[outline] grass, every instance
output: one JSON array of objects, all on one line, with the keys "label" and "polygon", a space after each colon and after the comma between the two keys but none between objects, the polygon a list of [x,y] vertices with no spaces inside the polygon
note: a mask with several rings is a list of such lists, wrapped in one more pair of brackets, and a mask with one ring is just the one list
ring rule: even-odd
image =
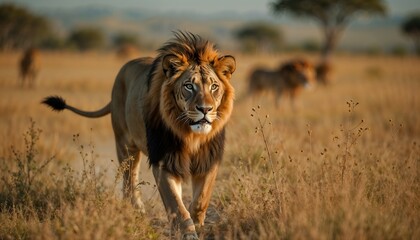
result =
[{"label": "grass", "polygon": [[[35,147],[40,139],[40,130],[35,128],[35,122],[32,121],[28,131],[24,135],[26,149],[24,153],[12,149],[13,157],[7,161],[2,170],[2,184],[0,190],[0,223],[4,226],[0,232],[0,238],[5,239],[104,239],[108,238],[117,239],[134,239],[146,237],[150,239],[158,239],[158,234],[150,225],[148,219],[132,210],[130,204],[118,198],[114,193],[115,186],[105,184],[105,172],[96,170],[93,144],[88,146],[90,150],[86,151],[84,145],[79,145],[78,149],[83,163],[83,169],[78,171],[66,165],[59,169],[52,171],[47,171],[45,167],[55,159],[51,157],[43,163]],[[74,135],[74,141],[78,144],[78,136]]]},{"label": "grass", "polygon": [[227,216],[235,216],[235,219],[226,219],[228,227],[234,224],[236,232],[231,232],[231,239],[271,239],[294,238],[335,239],[415,239],[419,232],[416,227],[419,223],[417,218],[419,207],[419,177],[418,164],[419,148],[415,141],[404,142],[401,146],[395,135],[401,130],[399,126],[390,125],[389,140],[379,146],[374,142],[364,140],[370,129],[364,126],[364,121],[354,118],[356,103],[350,102],[348,122],[340,126],[338,131],[332,134],[330,144],[320,145],[315,143],[314,131],[308,126],[307,135],[298,146],[287,147],[282,143],[278,144],[279,150],[272,149],[278,138],[270,138],[271,127],[261,123],[261,118],[256,114],[258,125],[256,133],[261,139],[263,150],[257,159],[238,159],[232,170],[231,181],[226,181],[227,187],[221,195],[226,209]]},{"label": "grass", "polygon": [[[376,56],[370,57],[346,55],[336,56],[333,85],[303,92],[298,101],[298,111],[292,111],[288,99],[283,99],[280,110],[275,108],[271,96],[255,101],[245,96],[247,76],[254,66],[261,65],[273,67],[279,62],[296,56],[236,56],[238,67],[232,82],[236,88],[237,98],[233,115],[228,127],[226,153],[212,199],[208,218],[210,223],[201,231],[203,239],[420,239],[420,121],[419,117],[420,59]],[[112,129],[109,117],[94,120],[82,118],[68,112],[57,114],[39,104],[43,97],[53,94],[60,94],[71,104],[88,110],[98,109],[108,102],[114,78],[122,63],[111,54],[44,53],[42,72],[36,89],[22,89],[18,87],[16,64],[19,55],[12,53],[0,55],[0,156],[1,165],[0,198],[0,239],[164,239],[168,237],[169,226],[146,161],[142,165],[142,189],[148,212],[144,215],[139,214],[126,202],[121,199],[121,181],[115,154]],[[189,202],[190,191],[186,191],[185,201]]]}]

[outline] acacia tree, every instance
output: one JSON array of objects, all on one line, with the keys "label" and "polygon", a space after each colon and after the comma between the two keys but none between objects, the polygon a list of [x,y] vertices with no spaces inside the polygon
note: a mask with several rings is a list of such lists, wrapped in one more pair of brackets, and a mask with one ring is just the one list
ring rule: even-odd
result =
[{"label": "acacia tree", "polygon": [[402,26],[402,31],[407,35],[414,41],[415,49],[417,55],[420,55],[420,12],[415,14],[414,14],[406,19],[403,23]]},{"label": "acacia tree", "polygon": [[316,21],[320,25],[324,37],[324,41],[321,54],[321,59],[325,61],[330,55],[335,48],[339,38],[342,33],[351,20],[355,18],[359,13],[376,14],[384,15],[386,12],[386,7],[383,0],[304,0],[278,0],[271,2],[270,7],[276,15],[283,12],[288,12],[297,17],[305,17]]},{"label": "acacia tree", "polygon": [[244,52],[252,52],[254,53],[258,51],[263,52],[269,52],[278,51],[281,45],[282,41],[282,35],[279,29],[275,26],[267,23],[261,22],[255,22],[253,23],[247,24],[242,27],[238,29],[234,32],[234,37],[239,41]]},{"label": "acacia tree", "polygon": [[9,3],[0,5],[0,49],[4,50],[11,49],[26,48],[30,46],[35,46],[51,34],[51,28],[48,20],[41,16],[37,16],[26,9]]}]

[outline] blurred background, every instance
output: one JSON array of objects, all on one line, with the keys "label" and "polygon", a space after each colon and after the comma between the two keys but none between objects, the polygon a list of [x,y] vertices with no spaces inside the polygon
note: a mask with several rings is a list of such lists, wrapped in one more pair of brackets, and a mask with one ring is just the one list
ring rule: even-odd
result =
[{"label": "blurred background", "polygon": [[[61,49],[80,50],[98,49],[107,50],[123,45],[146,50],[153,50],[157,48],[172,35],[171,31],[179,29],[193,32],[212,39],[223,49],[255,53],[265,52],[274,53],[282,51],[317,51],[323,48],[325,41],[325,33],[323,23],[319,16],[311,15],[311,9],[305,9],[300,13],[295,11],[293,4],[275,7],[272,0],[253,1],[249,0],[226,1],[218,0],[209,2],[188,0],[174,1],[164,0],[148,1],[124,0],[120,1],[104,0],[82,0],[66,1],[44,0],[20,0],[8,1],[0,0],[1,8],[10,14],[2,13],[0,49],[5,50],[18,49],[30,45],[53,50]],[[359,52],[371,54],[394,54],[398,55],[413,54],[416,42],[413,32],[404,28],[404,24],[411,18],[419,14],[420,2],[415,0],[386,0],[382,1],[366,1],[345,14],[345,18],[338,34],[336,48],[339,52]],[[22,28],[26,30],[10,32],[10,28]],[[322,4],[341,1],[316,1]],[[332,13],[333,9],[324,8],[324,12]],[[314,5],[310,0],[305,5]],[[294,1],[276,1],[286,3]],[[31,22],[24,27],[26,21]],[[35,22],[30,18],[36,18]]]}]

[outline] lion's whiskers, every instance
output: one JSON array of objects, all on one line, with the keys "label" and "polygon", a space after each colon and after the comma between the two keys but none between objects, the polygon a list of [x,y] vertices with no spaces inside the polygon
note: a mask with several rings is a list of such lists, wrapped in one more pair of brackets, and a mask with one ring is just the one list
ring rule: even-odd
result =
[{"label": "lion's whiskers", "polygon": [[179,115],[176,119],[177,121],[181,120],[187,116],[187,113],[186,112],[182,112],[181,115]]},{"label": "lion's whiskers", "polygon": [[183,112],[180,116],[178,116],[176,120],[180,122],[185,124],[188,123],[189,119],[190,120],[188,116],[187,112]]}]

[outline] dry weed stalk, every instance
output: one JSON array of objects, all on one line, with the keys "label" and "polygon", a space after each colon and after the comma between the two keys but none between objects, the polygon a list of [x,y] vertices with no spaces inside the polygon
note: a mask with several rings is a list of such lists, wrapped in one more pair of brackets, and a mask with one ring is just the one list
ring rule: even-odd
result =
[{"label": "dry weed stalk", "polygon": [[[359,103],[352,100],[346,102],[348,107],[348,111],[349,115],[347,119],[346,126],[341,125],[341,131],[344,136],[344,139],[341,144],[338,144],[339,149],[344,144],[344,152],[342,155],[342,160],[343,158],[341,169],[341,184],[343,184],[349,158],[353,157],[352,156],[351,150],[355,145],[359,139],[369,128],[360,126],[365,122],[362,118],[356,125],[352,126],[353,122],[355,109],[359,104]],[[335,137],[335,139],[339,140],[339,137]]]},{"label": "dry weed stalk", "polygon": [[269,117],[267,114],[264,118],[264,120],[260,117],[259,110],[260,110],[260,106],[258,104],[257,109],[252,107],[252,112],[251,117],[255,117],[257,119],[258,125],[255,129],[255,133],[260,133],[263,140],[264,145],[265,149],[271,169],[270,173],[272,174],[273,183],[275,187],[276,195],[279,197],[275,197],[278,207],[279,208],[275,208],[277,212],[277,215],[280,216],[281,212],[281,204],[280,199],[282,195],[280,190],[276,172],[275,170],[277,169],[277,165],[278,164],[274,165],[274,161],[272,157],[272,153],[269,146],[268,138],[267,134],[265,130],[267,123],[270,127],[271,126],[271,122],[269,121]]}]

